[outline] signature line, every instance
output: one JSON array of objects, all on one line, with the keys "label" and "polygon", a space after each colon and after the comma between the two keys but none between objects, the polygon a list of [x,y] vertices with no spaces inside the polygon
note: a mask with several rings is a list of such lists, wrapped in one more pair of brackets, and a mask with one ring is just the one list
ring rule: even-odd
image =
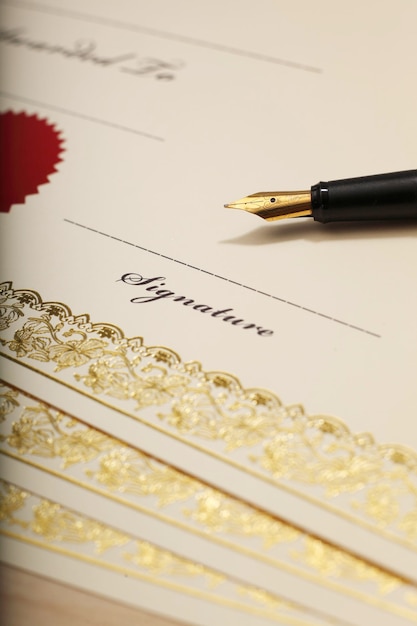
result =
[{"label": "signature line", "polygon": [[257,289],[228,278],[198,267],[156,251],[147,248],[131,242],[122,239],[93,228],[76,222],[69,219],[64,218],[64,221],[75,226],[82,228],[113,240],[117,241],[171,261],[189,268],[235,285],[266,297],[271,298],[280,302],[307,312],[357,331],[370,335],[376,338],[381,338],[380,334],[374,332],[333,317],[277,296]]}]

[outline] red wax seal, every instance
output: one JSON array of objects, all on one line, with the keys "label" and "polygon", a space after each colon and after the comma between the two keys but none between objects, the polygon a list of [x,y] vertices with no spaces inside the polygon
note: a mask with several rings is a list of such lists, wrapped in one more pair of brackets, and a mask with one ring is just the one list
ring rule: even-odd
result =
[{"label": "red wax seal", "polygon": [[62,151],[60,134],[53,125],[35,115],[29,115],[23,112],[19,113],[8,111],[0,114],[0,212],[8,212],[13,204],[19,204],[24,202],[27,195],[38,193],[38,186],[47,183],[49,175],[56,171],[55,165],[62,160],[59,156]]}]

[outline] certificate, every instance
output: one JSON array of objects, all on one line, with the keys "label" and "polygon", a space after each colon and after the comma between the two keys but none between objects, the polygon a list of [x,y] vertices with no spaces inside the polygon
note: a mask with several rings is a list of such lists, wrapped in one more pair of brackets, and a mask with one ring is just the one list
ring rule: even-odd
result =
[{"label": "certificate", "polygon": [[[0,43],[4,60],[1,108],[5,129],[23,137],[18,159],[19,195],[10,175],[2,203],[2,376],[5,382],[115,438],[298,529],[415,584],[417,572],[415,478],[417,440],[412,417],[416,412],[416,227],[415,223],[319,225],[304,218],[268,226],[252,216],[223,209],[224,202],[264,188],[305,188],[319,180],[414,168],[416,138],[414,116],[415,86],[405,78],[413,73],[415,4],[404,0],[394,7],[361,6],[360,24],[354,11],[342,16],[332,3],[237,3],[230,0],[220,5],[185,2],[103,2],[4,2]],[[25,154],[37,166],[26,177]]]},{"label": "certificate", "polygon": [[[307,614],[322,622],[342,619],[347,611],[353,624],[359,624],[387,619],[399,624],[407,623],[414,618],[413,602],[415,587],[405,581],[340,550],[188,476],[177,471],[165,463],[98,431],[74,418],[7,386],[3,386],[1,394],[5,411],[0,433],[3,475],[13,486],[6,501],[13,501],[14,489],[20,486],[53,504],[58,512],[43,526],[35,518],[18,538],[32,544],[41,541],[43,549],[47,548],[49,527],[58,527],[53,537],[57,551],[70,548],[71,534],[63,543],[58,531],[62,509],[76,511],[80,519],[94,520],[96,525],[112,528],[107,548],[117,536],[134,537],[143,544],[150,544],[158,555],[171,555],[170,560],[187,561],[189,572],[209,572],[208,577],[236,582],[238,588],[257,590],[263,590],[258,600],[273,599],[270,617],[306,620]],[[8,537],[20,530],[14,507],[3,519],[2,530]],[[278,609],[284,603],[287,611],[284,616]],[[148,552],[144,552],[141,564],[146,565]],[[88,589],[88,578],[81,577]],[[168,557],[158,556],[155,563]]]}]

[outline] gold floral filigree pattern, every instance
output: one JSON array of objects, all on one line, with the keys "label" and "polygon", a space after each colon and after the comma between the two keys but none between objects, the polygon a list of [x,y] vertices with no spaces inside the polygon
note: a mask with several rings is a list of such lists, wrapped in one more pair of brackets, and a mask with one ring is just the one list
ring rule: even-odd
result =
[{"label": "gold floral filigree pattern", "polygon": [[328,622],[323,618],[316,618],[301,607],[265,591],[229,578],[214,570],[158,547],[150,543],[122,533],[106,525],[0,480],[0,532],[29,542],[33,540],[47,550],[63,547],[65,554],[91,563],[93,554],[99,555],[99,560],[94,563],[102,568],[122,570],[127,575],[145,579],[161,587],[168,586],[171,580],[175,581],[175,590],[186,595],[197,591],[202,598],[221,605],[230,603],[236,610],[258,614],[280,624],[289,626],[296,623],[302,626],[324,626]]},{"label": "gold floral filigree pattern", "polygon": [[212,534],[225,534],[233,536],[254,537],[261,539],[263,546],[266,550],[277,543],[290,543],[302,537],[302,533],[292,526],[227,496],[216,490],[205,488],[196,493],[193,503],[193,509],[184,509],[184,514],[205,527],[206,531]]},{"label": "gold floral filigree pattern", "polygon": [[380,593],[386,595],[398,589],[402,584],[401,580],[385,571],[377,568],[345,552],[335,549],[321,541],[312,537],[306,537],[304,542],[302,551],[298,552],[293,549],[292,553],[294,557],[310,564],[316,571],[320,571],[325,577],[332,578],[338,578],[343,580],[350,579],[354,580],[371,581],[377,584]]},{"label": "gold floral filigree pattern", "polygon": [[[23,362],[39,361],[43,363],[46,371],[59,380],[76,382],[80,390],[89,392],[98,399],[112,399],[113,406],[150,425],[164,425],[165,432],[175,434],[191,444],[204,441],[205,447],[226,459],[243,461],[277,483],[320,500],[330,500],[340,513],[346,513],[417,547],[417,534],[414,522],[417,512],[417,453],[397,445],[378,445],[370,434],[353,434],[338,419],[322,416],[308,416],[300,405],[284,406],[273,393],[258,389],[243,389],[236,377],[220,372],[204,372],[198,362],[183,363],[177,354],[166,348],[145,346],[141,338],[127,339],[119,328],[106,324],[92,324],[87,315],[73,316],[68,306],[57,303],[43,303],[37,292],[12,289],[11,283],[4,283],[0,287],[1,309],[4,329],[2,342],[7,354]],[[383,488],[385,496],[379,498]]]},{"label": "gold floral filigree pattern", "polygon": [[78,479],[77,465],[89,480],[82,485],[93,490],[97,485],[111,496],[115,494],[117,500],[146,512],[152,516],[158,516],[157,509],[163,507],[165,520],[175,523],[179,520],[192,532],[200,529],[216,543],[226,536],[229,546],[239,551],[241,547],[256,560],[263,556],[267,557],[269,563],[279,568],[289,562],[292,568],[297,565],[298,574],[312,573],[323,583],[337,580],[347,592],[354,590],[363,592],[363,582],[368,586],[371,599],[382,596],[401,606],[410,593],[410,586],[383,571],[309,536],[290,525],[258,510],[200,482],[131,447],[39,402],[20,392],[15,393],[16,408],[7,416],[0,436],[3,451],[29,460],[33,458],[47,472],[49,467],[56,472],[56,461],[60,462],[62,478]]},{"label": "gold floral filigree pattern", "polygon": [[18,518],[15,514],[24,507],[25,501],[29,496],[28,493],[0,479],[0,523],[16,524],[23,527],[27,526],[27,522]]},{"label": "gold floral filigree pattern", "polygon": [[22,310],[25,303],[20,300],[17,301],[12,304],[8,303],[8,293],[4,296],[0,296],[0,331],[7,328],[20,317],[22,317],[24,314]]},{"label": "gold floral filigree pattern", "polygon": [[0,521],[9,525],[17,524],[24,528],[28,528],[36,535],[41,537],[47,543],[93,543],[95,553],[100,554],[111,548],[129,545],[133,552],[123,552],[124,558],[154,574],[161,575],[172,575],[201,576],[206,577],[210,587],[223,581],[224,576],[201,565],[175,555],[168,551],[159,548],[149,542],[137,540],[91,518],[85,517],[58,504],[45,499],[38,498],[36,504],[32,504],[32,515],[28,521],[16,517],[14,513],[21,511],[27,498],[30,494],[8,483],[1,482],[2,498],[0,506]]},{"label": "gold floral filigree pattern", "polygon": [[112,442],[109,437],[93,429],[75,430],[71,432],[74,420],[65,414],[53,410],[43,404],[39,404],[24,409],[18,421],[12,423],[11,432],[7,435],[0,435],[0,441],[6,441],[9,446],[16,449],[20,455],[29,454],[52,458],[58,457],[62,460],[61,467],[66,468],[76,463],[85,462],[96,457],[99,452],[112,449]]},{"label": "gold floral filigree pattern", "polygon": [[80,516],[55,503],[42,499],[32,506],[29,519],[21,518],[16,514],[21,512],[30,496],[28,492],[4,481],[0,481],[0,522],[4,525],[17,525],[30,530],[36,535],[41,536],[47,542],[94,543],[96,553],[100,554],[111,547],[124,545],[129,541],[128,537],[113,529],[96,521],[85,518],[81,523]]},{"label": "gold floral filigree pattern", "polygon": [[99,522],[86,518],[81,521],[80,516],[70,511],[66,510],[60,505],[43,499],[39,504],[33,507],[33,518],[31,522],[31,529],[35,534],[40,535],[47,541],[51,542],[86,543],[90,542],[94,544],[96,553],[100,554],[109,549],[116,546],[123,546],[130,540],[127,536]]},{"label": "gold floral filigree pattern", "polygon": [[[87,475],[106,487],[110,492],[127,493],[139,496],[153,496],[157,498],[158,506],[163,507],[176,502],[186,500],[195,494],[201,486],[198,482],[170,468],[152,460],[144,454],[119,445],[113,449],[110,453],[100,458],[100,465],[98,470],[86,470]],[[112,441],[117,446],[117,441]]]},{"label": "gold floral filigree pattern", "polygon": [[8,387],[0,382],[0,423],[4,421],[7,415],[11,413],[18,405],[17,396],[18,398],[18,392],[15,390]]},{"label": "gold floral filigree pattern", "polygon": [[177,576],[194,577],[202,575],[206,577],[208,586],[212,588],[217,586],[226,579],[224,575],[210,570],[201,564],[192,562],[187,559],[172,555],[172,553],[158,549],[153,545],[144,541],[136,541],[136,552],[132,554],[128,553],[124,555],[125,559],[141,566],[147,566],[145,567],[155,575],[166,574]]},{"label": "gold floral filigree pattern", "polygon": [[125,446],[121,442],[90,427],[83,425],[77,420],[42,403],[21,407],[21,413],[0,435],[1,442],[17,452],[21,456],[30,456],[60,460],[60,468],[65,469],[77,464],[85,466],[91,461],[98,460],[94,469],[85,467],[84,474],[111,492],[126,493],[144,496],[155,496],[160,507],[187,499],[204,487],[199,482],[167,466],[155,461],[145,454]]}]

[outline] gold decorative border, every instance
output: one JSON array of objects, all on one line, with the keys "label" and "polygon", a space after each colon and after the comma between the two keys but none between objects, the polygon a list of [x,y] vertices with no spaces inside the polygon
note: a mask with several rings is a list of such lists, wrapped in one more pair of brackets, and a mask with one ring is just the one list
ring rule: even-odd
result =
[{"label": "gold decorative border", "polygon": [[161,520],[247,555],[346,594],[352,594],[367,603],[378,604],[388,611],[400,612],[411,608],[417,600],[416,589],[399,578],[304,533],[296,528],[200,482],[135,448],[129,446],[18,390],[0,382],[0,451],[5,454]]},{"label": "gold decorative border", "polygon": [[323,416],[308,416],[301,405],[284,406],[272,392],[260,389],[244,389],[236,378],[226,373],[204,372],[198,362],[183,363],[176,353],[164,347],[146,347],[140,337],[128,339],[119,328],[109,324],[92,324],[87,315],[74,316],[67,305],[53,302],[43,302],[39,294],[29,290],[13,290],[10,282],[0,285],[0,329],[5,333],[1,342],[6,350],[4,355],[33,368],[34,361],[42,364],[42,373],[67,384],[76,385],[77,390],[168,434],[246,469],[278,485],[299,494],[413,549],[417,550],[417,453],[402,446],[377,444],[369,433],[353,434],[339,419]]},{"label": "gold decorative border", "polygon": [[118,571],[125,575],[132,576],[162,587],[173,589],[182,594],[196,596],[203,600],[267,618],[273,622],[290,626],[324,626],[331,623],[321,617],[316,619],[300,605],[288,602],[263,590],[229,578],[216,571],[162,549],[150,543],[125,534],[109,526],[4,481],[0,480],[0,533],[40,547],[88,562],[100,567]]}]

